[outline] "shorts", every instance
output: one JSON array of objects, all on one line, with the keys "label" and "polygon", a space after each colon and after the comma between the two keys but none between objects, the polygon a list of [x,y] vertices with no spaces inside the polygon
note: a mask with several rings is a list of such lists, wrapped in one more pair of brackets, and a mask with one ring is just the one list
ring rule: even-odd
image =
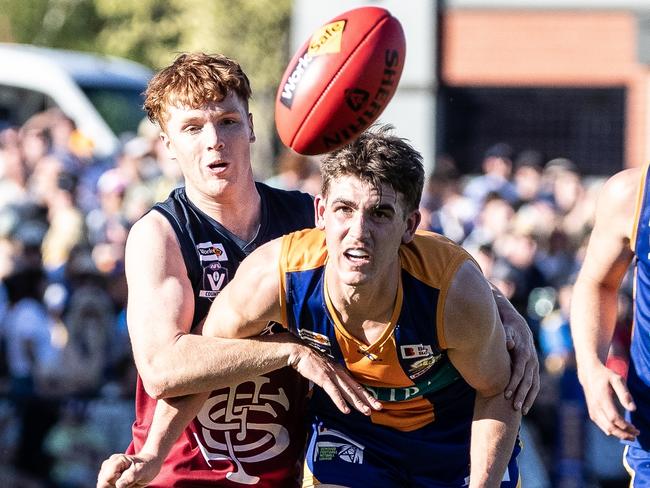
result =
[{"label": "shorts", "polygon": [[623,458],[624,465],[631,478],[630,487],[634,488],[645,487],[650,487],[650,453],[647,451],[629,444],[625,446]]},{"label": "shorts", "polygon": [[[422,487],[433,488],[459,488],[469,485],[469,446],[467,442],[459,444],[445,443],[438,433],[432,436],[435,424],[410,432],[404,432],[379,425],[365,423],[354,423],[354,428],[321,418],[312,422],[309,435],[303,473],[303,488],[327,484],[350,488],[378,486],[386,488]],[[519,486],[519,471],[516,458],[521,449],[518,439],[500,488],[515,488]]]}]

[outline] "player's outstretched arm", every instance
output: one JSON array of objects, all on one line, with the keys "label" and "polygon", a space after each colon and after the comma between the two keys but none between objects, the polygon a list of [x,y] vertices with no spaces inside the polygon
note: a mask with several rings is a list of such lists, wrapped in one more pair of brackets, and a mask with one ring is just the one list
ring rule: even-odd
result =
[{"label": "player's outstretched arm", "polygon": [[494,285],[490,284],[496,303],[498,311],[506,336],[506,346],[510,352],[512,363],[512,370],[508,384],[504,390],[505,397],[512,400],[513,407],[517,410],[521,410],[523,414],[527,414],[539,392],[540,386],[539,363],[532,333],[524,318],[520,315],[508,300]]},{"label": "player's outstretched arm", "polygon": [[[279,262],[282,242],[280,238],[260,247],[243,261],[234,278],[221,292],[213,303],[203,326],[203,335],[231,338],[249,337],[259,335],[270,321],[281,322],[282,316],[279,298],[280,289]],[[282,357],[286,357],[283,366],[290,365],[299,373],[325,390],[343,414],[349,412],[348,404],[366,415],[370,414],[371,409],[379,410],[382,406],[368,391],[355,381],[345,369],[296,339],[288,336],[281,338]]]},{"label": "player's outstretched arm", "polygon": [[510,376],[510,359],[506,347],[505,333],[500,322],[490,286],[474,263],[468,260],[460,266],[453,279],[444,306],[444,330],[450,359],[462,376],[476,391],[470,450],[471,463],[470,474],[470,487],[499,487],[512,453],[521,418],[521,412],[513,409],[511,403],[503,394]]},{"label": "player's outstretched arm", "polygon": [[[268,344],[263,341],[226,340],[221,338],[200,336],[191,330],[194,308],[193,291],[176,237],[167,221],[158,212],[150,212],[134,225],[129,235],[126,252],[126,272],[129,288],[127,315],[131,342],[137,368],[147,392],[152,397],[157,399],[173,397],[213,390],[235,382],[240,382],[285,366],[288,360],[288,351],[275,344]],[[247,291],[247,297],[255,294],[255,288]]]},{"label": "player's outstretched arm", "polygon": [[622,377],[607,368],[605,364],[616,322],[618,293],[619,287],[633,257],[630,240],[634,223],[636,202],[642,171],[637,168],[620,172],[609,179],[604,186],[598,200],[594,228],[591,234],[584,261],[573,291],[570,323],[577,363],[579,380],[584,390],[590,417],[604,433],[626,440],[632,440],[638,433],[636,427],[625,420],[619,409],[619,404],[630,411],[636,408]]}]

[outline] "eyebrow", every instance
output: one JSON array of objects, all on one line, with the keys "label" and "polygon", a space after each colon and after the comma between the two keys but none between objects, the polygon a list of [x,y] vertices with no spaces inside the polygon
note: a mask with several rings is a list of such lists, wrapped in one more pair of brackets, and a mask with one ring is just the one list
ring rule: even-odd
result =
[{"label": "eyebrow", "polygon": [[[393,212],[396,212],[395,206],[391,203],[384,202],[380,202],[372,207],[375,210],[389,210]],[[333,204],[339,203],[356,209],[358,206],[356,202],[339,197],[332,201]]]}]

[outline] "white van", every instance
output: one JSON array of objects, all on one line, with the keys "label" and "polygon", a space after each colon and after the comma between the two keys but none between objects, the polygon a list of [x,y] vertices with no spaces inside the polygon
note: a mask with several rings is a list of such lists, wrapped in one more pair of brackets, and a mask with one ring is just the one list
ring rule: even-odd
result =
[{"label": "white van", "polygon": [[108,156],[115,153],[119,145],[119,136],[124,133],[135,133],[139,123],[145,115],[142,109],[142,93],[153,73],[147,67],[124,59],[87,53],[0,42],[0,125],[22,125],[32,114],[57,106],[74,121],[81,132],[93,140],[96,156]]}]

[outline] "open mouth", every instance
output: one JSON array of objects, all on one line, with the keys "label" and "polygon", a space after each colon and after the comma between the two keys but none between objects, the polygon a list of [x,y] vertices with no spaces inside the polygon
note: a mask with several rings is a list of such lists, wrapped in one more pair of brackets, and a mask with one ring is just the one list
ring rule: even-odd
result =
[{"label": "open mouth", "polygon": [[215,161],[217,162],[210,163],[206,166],[212,171],[218,172],[226,168],[228,164],[222,161]]},{"label": "open mouth", "polygon": [[345,257],[352,262],[359,263],[359,264],[369,262],[370,258],[370,254],[366,251],[362,249],[350,249],[344,252]]}]

